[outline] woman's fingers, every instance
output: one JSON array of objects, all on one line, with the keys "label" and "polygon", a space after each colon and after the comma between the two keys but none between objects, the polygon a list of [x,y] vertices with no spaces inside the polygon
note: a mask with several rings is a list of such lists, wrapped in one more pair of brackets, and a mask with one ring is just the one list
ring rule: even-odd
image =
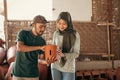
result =
[{"label": "woman's fingers", "polygon": [[49,64],[54,62],[57,61],[56,57],[50,56],[47,60],[48,65]]}]

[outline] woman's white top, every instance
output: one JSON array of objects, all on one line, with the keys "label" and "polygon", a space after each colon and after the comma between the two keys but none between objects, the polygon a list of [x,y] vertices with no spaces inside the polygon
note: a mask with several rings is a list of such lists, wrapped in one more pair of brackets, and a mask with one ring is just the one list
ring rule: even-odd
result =
[{"label": "woman's white top", "polygon": [[[75,57],[76,59],[79,55],[80,51],[80,36],[78,32],[76,32],[76,39],[75,43],[72,47],[70,51],[70,53],[64,53],[66,56],[67,60],[64,66],[62,68],[59,64],[59,61],[57,61],[51,64],[51,68],[59,70],[63,72],[69,72],[74,73],[75,71]],[[53,44],[54,44],[60,47],[62,46],[63,36],[58,33],[60,32],[56,31],[55,31],[53,35]]]}]

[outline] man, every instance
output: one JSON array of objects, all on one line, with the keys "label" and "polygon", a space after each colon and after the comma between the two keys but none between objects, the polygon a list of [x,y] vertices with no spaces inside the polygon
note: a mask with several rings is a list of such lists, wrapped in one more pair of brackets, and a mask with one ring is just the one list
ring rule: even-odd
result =
[{"label": "man", "polygon": [[[17,38],[17,50],[16,57],[14,65],[12,72],[13,78],[13,80],[39,80],[38,64],[38,54],[42,54],[44,53],[44,49],[46,44],[45,40],[40,36],[44,33],[46,27],[46,23],[48,23],[48,22],[43,16],[39,15],[35,16],[31,25],[32,29],[30,31],[22,30],[18,33]],[[50,63],[55,61],[54,58],[50,58],[47,62],[49,65]]]}]

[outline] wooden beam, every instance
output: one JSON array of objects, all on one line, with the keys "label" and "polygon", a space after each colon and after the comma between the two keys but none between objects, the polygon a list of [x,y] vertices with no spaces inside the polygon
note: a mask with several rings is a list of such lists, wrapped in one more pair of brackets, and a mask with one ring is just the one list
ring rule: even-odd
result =
[{"label": "wooden beam", "polygon": [[7,21],[7,2],[8,1],[4,0],[4,13],[5,21]]},{"label": "wooden beam", "polygon": [[6,49],[8,49],[8,45],[9,41],[8,36],[8,29],[7,20],[8,22],[7,17],[7,0],[4,0],[4,29],[5,37],[6,45]]}]

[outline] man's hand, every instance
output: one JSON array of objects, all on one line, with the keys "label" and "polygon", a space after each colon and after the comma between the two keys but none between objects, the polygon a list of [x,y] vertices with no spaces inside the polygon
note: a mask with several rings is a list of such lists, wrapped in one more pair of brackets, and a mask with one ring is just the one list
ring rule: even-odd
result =
[{"label": "man's hand", "polygon": [[45,46],[38,46],[38,50],[40,50],[44,51],[45,50]]}]

